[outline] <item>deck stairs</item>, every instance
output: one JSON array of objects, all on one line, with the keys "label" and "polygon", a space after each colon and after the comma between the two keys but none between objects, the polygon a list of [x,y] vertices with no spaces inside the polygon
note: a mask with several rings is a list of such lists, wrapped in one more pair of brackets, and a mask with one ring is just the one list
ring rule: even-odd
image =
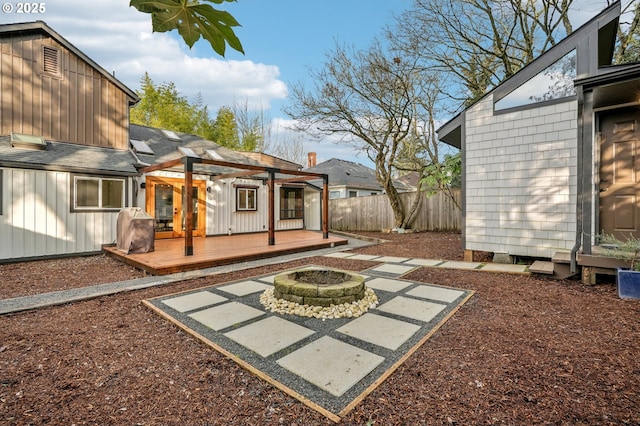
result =
[{"label": "deck stairs", "polygon": [[553,256],[550,261],[536,260],[529,268],[530,272],[538,274],[548,275],[556,279],[563,279],[568,278],[576,274],[571,272],[571,252],[556,252]]}]

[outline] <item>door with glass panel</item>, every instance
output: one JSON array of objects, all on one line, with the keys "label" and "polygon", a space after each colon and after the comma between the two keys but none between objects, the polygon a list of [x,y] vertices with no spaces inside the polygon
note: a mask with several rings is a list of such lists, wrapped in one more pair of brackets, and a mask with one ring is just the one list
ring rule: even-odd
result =
[{"label": "door with glass panel", "polygon": [[[184,183],[183,179],[148,177],[146,185],[147,189],[146,196],[146,210],[155,218],[156,238],[176,238],[184,236],[185,230],[187,209],[185,203],[186,196]],[[194,180],[192,188],[192,212],[193,236],[205,236],[205,205],[206,183],[202,181]]]}]

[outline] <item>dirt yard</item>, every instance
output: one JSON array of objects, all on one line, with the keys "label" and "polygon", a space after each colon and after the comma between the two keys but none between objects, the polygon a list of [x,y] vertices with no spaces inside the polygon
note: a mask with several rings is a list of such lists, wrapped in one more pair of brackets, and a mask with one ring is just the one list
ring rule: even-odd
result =
[{"label": "dirt yard", "polygon": [[[640,301],[619,300],[613,283],[586,287],[577,280],[556,281],[526,276],[421,268],[409,274],[411,280],[476,290],[475,295],[426,343],[343,420],[344,425],[517,424],[617,425],[640,424]],[[46,424],[85,425],[268,425],[331,425],[331,421],[236,365],[141,305],[140,300],[311,263],[359,271],[374,266],[374,262],[318,257],[309,259],[182,282],[70,304],[0,317],[0,424],[15,425]],[[142,273],[103,256],[0,265],[0,295],[4,298],[133,278]],[[357,250],[364,253],[427,258],[461,260],[460,235],[448,233],[384,234],[366,233],[392,241]]]}]

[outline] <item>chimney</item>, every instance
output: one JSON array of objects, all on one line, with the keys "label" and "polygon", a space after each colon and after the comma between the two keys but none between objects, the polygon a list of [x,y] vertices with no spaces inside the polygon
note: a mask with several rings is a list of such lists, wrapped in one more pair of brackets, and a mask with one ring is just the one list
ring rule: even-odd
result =
[{"label": "chimney", "polygon": [[308,155],[308,162],[307,166],[308,168],[315,167],[316,165],[316,153],[314,152],[309,152]]}]

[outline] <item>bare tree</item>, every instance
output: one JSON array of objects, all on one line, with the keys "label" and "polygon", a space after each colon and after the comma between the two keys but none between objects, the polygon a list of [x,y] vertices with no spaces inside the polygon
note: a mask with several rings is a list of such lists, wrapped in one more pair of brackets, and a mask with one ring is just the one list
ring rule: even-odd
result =
[{"label": "bare tree", "polygon": [[264,152],[266,140],[268,139],[270,130],[270,119],[265,108],[253,109],[249,108],[248,99],[243,102],[235,102],[231,109],[234,115],[236,121],[239,141],[242,149],[250,151]]},{"label": "bare tree", "polygon": [[454,80],[461,82],[459,91],[449,95],[466,105],[472,103],[496,85],[516,72],[573,30],[567,13],[574,0],[415,0],[414,6],[398,18],[397,25],[388,31],[389,38],[408,55],[422,57],[424,66],[433,67],[452,76]]},{"label": "bare tree", "polygon": [[350,143],[365,153],[375,164],[377,180],[384,189],[394,213],[396,228],[409,228],[413,210],[418,206],[411,206],[406,213],[393,182],[399,164],[413,164],[412,168],[422,172],[424,168],[418,158],[407,162],[407,154],[420,151],[409,146],[425,140],[416,128],[423,121],[419,115],[422,106],[415,100],[429,97],[425,90],[429,88],[422,70],[411,61],[392,54],[385,54],[380,43],[376,41],[369,49],[358,51],[339,45],[327,55],[327,60],[321,69],[311,71],[314,87],[310,90],[296,84],[292,90],[293,105],[286,112],[299,123],[299,128],[315,135],[339,135],[343,143]]}]

